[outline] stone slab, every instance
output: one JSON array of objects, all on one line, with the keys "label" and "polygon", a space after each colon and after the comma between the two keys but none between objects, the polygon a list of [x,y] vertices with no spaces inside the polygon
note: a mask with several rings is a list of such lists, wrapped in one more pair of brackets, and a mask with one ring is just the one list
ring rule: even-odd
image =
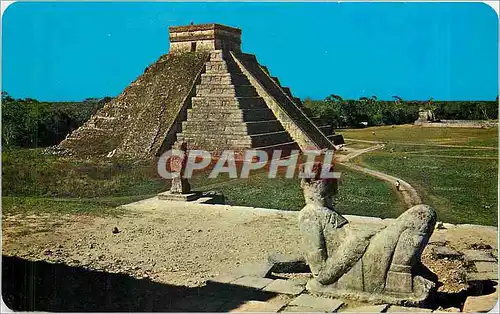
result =
[{"label": "stone slab", "polygon": [[261,263],[250,263],[241,265],[238,267],[232,270],[231,273],[235,275],[246,276],[259,277],[263,278],[267,276],[271,271],[273,267],[273,264],[267,262],[263,262]]},{"label": "stone slab", "polygon": [[498,272],[494,271],[496,272],[475,272],[467,273],[466,276],[467,282],[479,281],[498,280]]},{"label": "stone slab", "polygon": [[462,312],[489,312],[495,305],[498,301],[498,292],[495,292],[488,295],[478,296],[471,296],[467,298],[465,302],[463,307]]},{"label": "stone slab", "polygon": [[454,307],[450,307],[445,309],[441,308],[437,308],[439,309],[433,311],[433,313],[456,313],[461,312],[459,308]]},{"label": "stone slab", "polygon": [[257,289],[261,289],[265,287],[273,281],[272,279],[264,278],[249,276],[245,276],[231,282],[231,284],[248,287]]},{"label": "stone slab", "polygon": [[450,259],[458,259],[462,257],[462,254],[452,249],[445,246],[431,246],[432,252],[432,253],[436,258],[441,259],[447,258]]},{"label": "stone slab", "polygon": [[496,262],[475,262],[476,271],[479,272],[498,272],[498,263]]},{"label": "stone slab", "polygon": [[319,310],[315,308],[300,306],[292,306],[288,305],[286,308],[281,311],[281,312],[285,312],[312,313],[328,313],[328,311],[320,310]]},{"label": "stone slab", "polygon": [[201,196],[197,193],[177,194],[166,191],[168,192],[163,192],[158,194],[158,200],[177,201],[182,202],[182,201],[186,202],[193,201],[199,198]]},{"label": "stone slab", "polygon": [[344,303],[343,301],[335,299],[329,298],[319,297],[306,294],[302,294],[293,300],[288,304],[291,306],[299,306],[313,308],[319,310],[317,311],[322,311],[333,312],[339,309]]},{"label": "stone slab", "polygon": [[480,261],[487,262],[497,262],[496,260],[491,253],[487,251],[475,250],[465,250],[461,253],[463,253],[466,260],[472,262],[476,262]]},{"label": "stone slab", "polygon": [[264,291],[280,293],[293,295],[297,295],[301,293],[305,290],[305,285],[293,280],[290,280],[276,279],[268,285],[263,289]]},{"label": "stone slab", "polygon": [[229,311],[230,312],[243,312],[264,313],[277,313],[283,306],[282,304],[278,304],[274,303],[259,301],[250,300],[245,302],[239,306],[239,307]]},{"label": "stone slab", "polygon": [[207,280],[207,282],[224,283],[229,283],[234,281],[242,277],[242,275],[230,274],[223,274],[214,278]]},{"label": "stone slab", "polygon": [[350,308],[342,312],[359,313],[381,313],[385,311],[389,306],[388,304],[383,304],[381,305],[364,306],[360,307]]},{"label": "stone slab", "polygon": [[425,313],[431,313],[432,311],[432,310],[424,308],[414,307],[393,306],[390,306],[387,312],[391,312],[400,313],[408,312]]}]

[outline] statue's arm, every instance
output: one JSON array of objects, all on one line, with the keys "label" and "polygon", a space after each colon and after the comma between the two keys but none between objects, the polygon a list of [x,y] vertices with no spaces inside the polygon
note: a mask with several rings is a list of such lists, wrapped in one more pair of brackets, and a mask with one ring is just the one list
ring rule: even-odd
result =
[{"label": "statue's arm", "polygon": [[307,219],[303,219],[300,224],[300,229],[302,236],[303,248],[305,251],[305,257],[314,276],[318,275],[323,267],[327,259],[327,255],[325,241],[322,229],[318,221]]},{"label": "statue's arm", "polygon": [[339,280],[341,276],[348,272],[362,256],[366,247],[366,243],[357,238],[346,238],[333,254],[329,256],[323,268],[319,273],[316,279],[322,284],[326,285],[331,284]]}]

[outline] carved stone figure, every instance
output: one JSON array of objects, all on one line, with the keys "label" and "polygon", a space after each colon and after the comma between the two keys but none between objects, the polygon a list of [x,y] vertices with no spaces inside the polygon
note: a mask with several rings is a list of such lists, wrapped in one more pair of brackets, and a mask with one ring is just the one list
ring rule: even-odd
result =
[{"label": "carved stone figure", "polygon": [[337,180],[319,178],[321,166],[315,165],[312,178],[304,178],[301,183],[304,193],[306,205],[299,214],[299,224],[305,256],[314,277],[308,282],[307,287],[312,292],[367,301],[373,301],[406,305],[421,305],[435,285],[432,281],[423,277],[425,269],[420,262],[421,254],[433,231],[436,220],[436,214],[428,205],[418,205],[409,209],[389,225],[377,224],[352,224],[332,207],[332,198],[337,186]]},{"label": "carved stone figure", "polygon": [[170,159],[170,167],[171,171],[180,173],[175,177],[173,177],[171,185],[170,192],[174,194],[186,194],[191,192],[191,188],[189,183],[187,179],[183,177],[185,170],[187,162],[187,146],[186,142],[179,142],[177,149],[183,151],[183,157],[173,156]]}]

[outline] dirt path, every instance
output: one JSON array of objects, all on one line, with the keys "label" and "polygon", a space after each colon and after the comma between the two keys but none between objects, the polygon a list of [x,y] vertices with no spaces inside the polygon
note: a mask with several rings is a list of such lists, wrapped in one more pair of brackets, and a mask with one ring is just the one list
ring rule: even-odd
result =
[{"label": "dirt path", "polygon": [[[427,146],[436,147],[457,148],[464,148],[479,149],[498,150],[498,147],[482,146],[474,146],[460,145],[438,144],[419,143],[397,142],[390,142],[390,145],[391,144],[409,146]],[[349,138],[345,138],[345,140],[349,141],[365,143],[380,144],[385,144],[389,143],[389,141],[382,141],[362,140]]]},{"label": "dirt path", "polygon": [[400,183],[400,187],[399,191],[401,194],[406,205],[409,208],[422,203],[422,201],[416,190],[407,182],[399,178],[377,171],[371,169],[365,168],[355,165],[351,163],[340,163],[343,165],[351,169],[370,175],[394,185],[398,179]]},{"label": "dirt path", "polygon": [[422,201],[416,190],[407,182],[399,178],[386,174],[382,172],[378,171],[352,164],[349,161],[356,157],[368,152],[383,148],[386,145],[380,144],[376,145],[368,148],[357,150],[346,155],[337,157],[340,164],[353,170],[364,173],[385,181],[391,184],[395,184],[396,180],[400,182],[400,187],[399,191],[401,194],[405,203],[409,208],[422,203]]}]

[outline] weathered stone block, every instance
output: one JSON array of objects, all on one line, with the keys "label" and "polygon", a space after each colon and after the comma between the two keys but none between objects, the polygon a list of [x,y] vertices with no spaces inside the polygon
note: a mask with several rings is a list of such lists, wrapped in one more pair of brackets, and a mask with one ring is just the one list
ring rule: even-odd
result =
[{"label": "weathered stone block", "polygon": [[464,257],[467,261],[472,262],[482,261],[485,262],[497,262],[490,252],[486,251],[474,250],[465,250],[462,252],[464,255]]},{"label": "weathered stone block", "polygon": [[280,310],[283,305],[269,302],[258,301],[250,300],[251,301],[247,301],[242,304],[237,308],[229,311],[230,312],[243,312],[264,313],[276,313]]},{"label": "weathered stone block", "polygon": [[298,306],[292,306],[288,305],[286,308],[281,311],[282,312],[310,313],[329,313],[329,311],[327,311],[315,308],[310,307]]},{"label": "weathered stone block", "polygon": [[242,277],[243,277],[243,275],[235,274],[223,274],[211,279],[210,278],[207,282],[207,283],[211,282],[220,283],[229,283],[234,281]]},{"label": "weathered stone block", "polygon": [[441,259],[445,258],[452,259],[458,259],[462,257],[462,254],[452,249],[445,246],[431,246],[432,254],[437,258]]},{"label": "weathered stone block", "polygon": [[497,273],[498,271],[498,263],[496,262],[475,262],[476,271],[479,272],[490,272]]},{"label": "weathered stone block", "polygon": [[304,291],[305,289],[305,284],[295,281],[292,279],[286,280],[280,279],[276,279],[268,285],[263,289],[264,291],[282,293],[284,294],[297,295]]},{"label": "weathered stone block", "polygon": [[467,282],[480,281],[494,280],[498,280],[498,272],[496,271],[492,272],[471,272],[466,274],[466,276]]},{"label": "weathered stone block", "polygon": [[318,311],[334,312],[340,308],[344,303],[343,301],[335,299],[314,296],[306,294],[302,294],[288,304],[291,306],[299,306],[313,308],[318,309]]},{"label": "weathered stone block", "polygon": [[162,200],[173,201],[179,201],[184,202],[189,201],[193,201],[199,198],[201,194],[196,193],[180,194],[171,193],[170,191],[166,191],[168,192],[163,192],[158,194],[158,199]]},{"label": "weathered stone block", "polygon": [[272,279],[257,277],[250,276],[246,276],[233,281],[231,284],[248,287],[258,289],[262,289],[273,281]]},{"label": "weathered stone block", "polygon": [[390,306],[387,312],[394,312],[399,313],[410,312],[427,313],[431,313],[432,311],[432,310],[424,308],[414,307],[410,307],[394,306]]},{"label": "weathered stone block", "polygon": [[467,298],[464,304],[462,311],[465,312],[476,312],[474,313],[483,312],[489,312],[495,305],[498,301],[498,291],[487,295],[477,296],[471,296]]},{"label": "weathered stone block", "polygon": [[232,271],[231,273],[237,275],[246,276],[259,277],[263,278],[267,276],[271,271],[273,267],[273,264],[265,262],[261,263],[250,263],[241,265]]},{"label": "weathered stone block", "polygon": [[389,306],[388,304],[383,304],[381,305],[376,305],[366,306],[356,307],[350,308],[341,312],[360,313],[380,313],[385,311]]}]

